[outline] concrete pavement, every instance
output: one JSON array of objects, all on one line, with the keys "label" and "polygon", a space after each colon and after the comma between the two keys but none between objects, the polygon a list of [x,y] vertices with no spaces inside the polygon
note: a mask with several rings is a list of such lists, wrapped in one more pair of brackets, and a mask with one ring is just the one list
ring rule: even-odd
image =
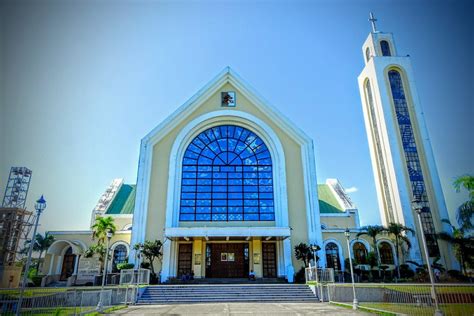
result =
[{"label": "concrete pavement", "polygon": [[191,315],[195,316],[200,315],[284,315],[320,315],[324,314],[329,315],[371,315],[371,314],[359,311],[355,311],[326,303],[210,303],[202,304],[186,304],[164,305],[148,305],[130,306],[129,308],[116,311],[112,314],[127,315]]}]

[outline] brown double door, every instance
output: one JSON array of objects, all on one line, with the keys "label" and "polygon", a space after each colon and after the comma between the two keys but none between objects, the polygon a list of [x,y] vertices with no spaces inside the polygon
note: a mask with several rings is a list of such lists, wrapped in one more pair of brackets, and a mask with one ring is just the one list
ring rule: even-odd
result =
[{"label": "brown double door", "polygon": [[275,278],[277,277],[277,273],[276,250],[276,244],[267,242],[266,243],[262,243],[263,271],[263,277],[266,278]]},{"label": "brown double door", "polygon": [[248,243],[208,243],[206,251],[207,258],[206,263],[206,278],[248,278],[249,268]]}]

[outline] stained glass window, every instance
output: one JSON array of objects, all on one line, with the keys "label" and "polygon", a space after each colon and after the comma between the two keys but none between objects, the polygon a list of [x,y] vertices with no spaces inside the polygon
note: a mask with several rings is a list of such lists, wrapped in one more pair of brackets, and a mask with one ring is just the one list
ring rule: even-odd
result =
[{"label": "stained glass window", "polygon": [[366,264],[367,262],[367,250],[365,246],[362,242],[356,242],[353,244],[353,248],[354,258],[357,264]]},{"label": "stained glass window", "polygon": [[427,245],[430,257],[435,257],[439,255],[439,248],[435,237],[436,233],[430,209],[422,170],[413,128],[411,122],[410,114],[401,76],[399,72],[391,69],[388,73],[394,105],[398,123],[402,144],[404,151],[407,171],[411,185],[412,192],[412,196],[423,204],[422,215],[422,223],[424,232],[426,237]]},{"label": "stained glass window", "polygon": [[121,263],[125,263],[127,259],[127,248],[123,245],[117,245],[114,250],[113,255],[113,270],[114,272],[117,271],[117,265]]},{"label": "stained glass window", "polygon": [[333,268],[335,270],[341,270],[339,254],[338,246],[335,243],[331,242],[327,244],[325,248],[326,256],[327,267],[329,268]]},{"label": "stained glass window", "polygon": [[386,40],[382,40],[380,43],[381,50],[382,52],[382,56],[391,56],[390,46],[388,42]]},{"label": "stained glass window", "polygon": [[394,260],[393,256],[392,247],[386,242],[381,242],[379,245],[380,258],[380,262],[383,264],[394,264]]},{"label": "stained glass window", "polygon": [[210,128],[200,133],[188,146],[183,157],[180,209],[179,221],[274,221],[273,171],[272,160],[268,148],[259,136],[243,127],[231,125],[223,125]]}]

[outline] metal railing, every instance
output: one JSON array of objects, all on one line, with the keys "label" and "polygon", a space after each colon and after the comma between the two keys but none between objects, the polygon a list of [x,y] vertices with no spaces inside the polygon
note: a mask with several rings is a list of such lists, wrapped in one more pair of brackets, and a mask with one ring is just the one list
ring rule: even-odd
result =
[{"label": "metal railing", "polygon": [[[63,315],[79,315],[94,311],[96,308],[101,294],[104,308],[116,305],[126,304],[135,300],[136,294],[136,289],[128,289],[124,287],[108,287],[102,293],[99,287],[79,288],[26,288],[21,306],[21,315],[29,315],[40,314],[44,315],[53,314],[59,312]],[[0,289],[0,315],[15,315],[18,307],[19,289]]]},{"label": "metal railing", "polygon": [[[433,315],[435,311],[435,307],[434,298],[431,293],[431,284],[404,284],[398,283],[394,284],[390,283],[381,284],[375,283],[355,283],[357,296],[360,307],[409,315]],[[474,286],[467,284],[436,284],[435,287],[440,309],[447,315],[474,315]],[[351,284],[328,283],[323,285],[324,289],[324,299],[333,302],[351,304],[353,297]]]}]

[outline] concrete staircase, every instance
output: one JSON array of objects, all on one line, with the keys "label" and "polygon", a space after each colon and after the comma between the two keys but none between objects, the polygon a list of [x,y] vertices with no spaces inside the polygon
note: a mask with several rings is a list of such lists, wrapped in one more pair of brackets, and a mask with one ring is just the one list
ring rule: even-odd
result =
[{"label": "concrete staircase", "polygon": [[307,285],[283,284],[231,284],[227,285],[215,284],[210,284],[206,285],[168,285],[148,286],[138,300],[138,304],[168,304],[191,303],[233,302],[317,302],[317,299],[311,290]]}]

